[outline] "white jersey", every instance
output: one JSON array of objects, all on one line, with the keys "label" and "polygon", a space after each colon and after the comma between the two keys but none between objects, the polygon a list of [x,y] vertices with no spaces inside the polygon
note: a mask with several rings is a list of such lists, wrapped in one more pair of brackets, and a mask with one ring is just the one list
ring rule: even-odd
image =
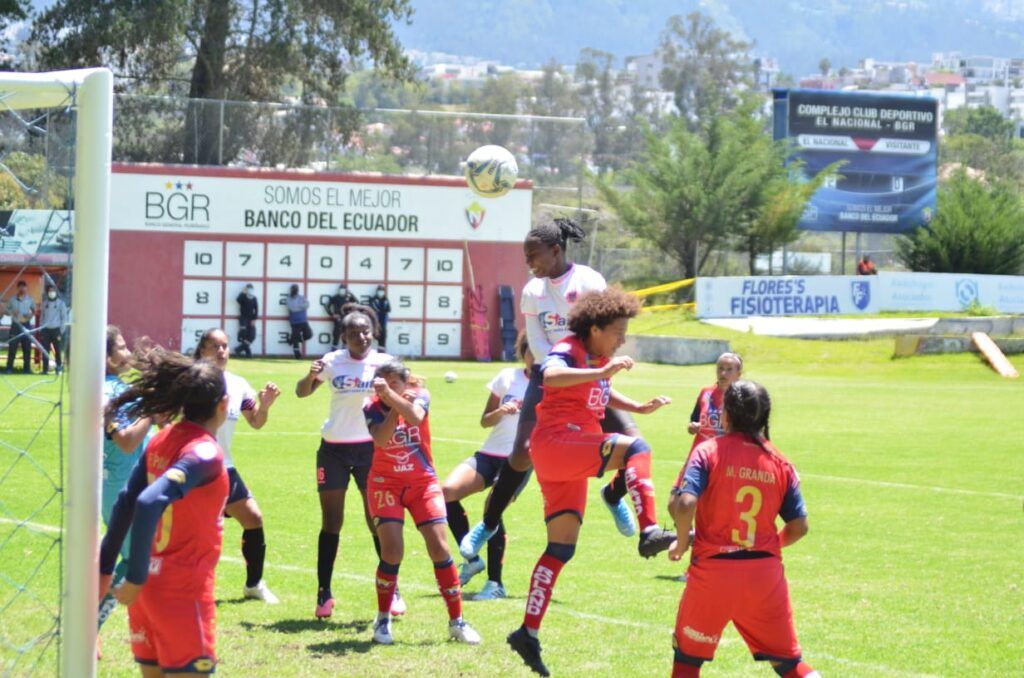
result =
[{"label": "white jersey", "polygon": [[[487,387],[492,394],[498,396],[500,405],[516,400],[521,405],[530,379],[523,367],[510,367],[501,370],[491,381]],[[518,413],[514,415],[504,415],[491,430],[487,438],[479,450],[495,456],[506,457],[512,452],[517,431],[519,417]]]},{"label": "white jersey", "polygon": [[227,394],[229,399],[227,416],[224,422],[218,430],[216,436],[218,443],[224,452],[224,465],[229,468],[234,466],[231,454],[231,446],[234,430],[243,410],[252,409],[255,404],[256,393],[244,378],[224,370],[224,376]]},{"label": "white jersey", "polygon": [[366,424],[363,411],[364,402],[373,392],[372,383],[377,367],[392,360],[391,355],[371,349],[362,360],[351,359],[347,348],[327,353],[323,358],[324,368],[315,378],[319,381],[326,382],[331,391],[331,398],[329,414],[321,429],[322,439],[332,443],[349,443],[364,442],[372,439]]},{"label": "white jersey", "polygon": [[571,308],[584,292],[606,290],[607,284],[602,275],[590,267],[579,264],[572,264],[567,272],[557,279],[533,278],[525,285],[521,297],[521,312],[526,316],[527,336],[535,361],[541,364],[554,344],[570,334],[568,327],[568,316]]}]

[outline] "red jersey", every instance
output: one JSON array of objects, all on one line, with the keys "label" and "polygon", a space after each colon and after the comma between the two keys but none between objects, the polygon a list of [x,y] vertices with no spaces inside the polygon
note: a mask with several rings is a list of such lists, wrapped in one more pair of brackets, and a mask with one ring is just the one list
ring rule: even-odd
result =
[{"label": "red jersey", "polygon": [[[388,441],[381,447],[375,443],[371,471],[372,476],[385,478],[390,482],[413,485],[436,479],[430,447],[429,411],[430,395],[426,389],[416,388],[411,391],[414,395],[413,404],[421,406],[426,413],[422,421],[417,425],[410,425],[400,415],[394,432]],[[379,425],[387,416],[390,409],[377,396],[373,396],[364,407],[364,412],[368,426]]]},{"label": "red jersey", "polygon": [[721,419],[723,408],[723,394],[715,384],[704,388],[699,393],[690,421],[699,422],[700,429],[695,435],[691,448],[691,452],[698,445],[705,441],[724,434],[725,432],[721,425]]},{"label": "red jersey", "polygon": [[[589,382],[566,387],[545,386],[543,398],[537,408],[537,428],[553,425],[573,424],[584,430],[599,430],[610,395],[610,379],[596,379]],[[588,354],[582,341],[571,334],[552,347],[541,368],[542,372],[552,366],[557,366],[581,369],[605,367],[609,359]]]},{"label": "red jersey", "polygon": [[761,446],[748,434],[730,433],[701,444],[692,453],[673,490],[674,495],[684,492],[698,496],[693,553],[695,559],[743,550],[767,552],[779,556],[781,549],[774,518],[780,515],[785,522],[807,515],[799,487],[799,478],[792,464],[767,441]]},{"label": "red jersey", "polygon": [[214,436],[198,425],[187,421],[181,421],[158,432],[149,443],[145,451],[147,476],[150,483],[165,473],[182,472],[169,468],[185,456],[192,455],[204,461],[214,460],[220,467],[215,480],[193,488],[182,498],[169,504],[163,512],[153,540],[147,586],[158,586],[162,591],[212,592],[215,567],[221,554],[223,514],[229,487],[227,472],[223,465],[224,455]]}]

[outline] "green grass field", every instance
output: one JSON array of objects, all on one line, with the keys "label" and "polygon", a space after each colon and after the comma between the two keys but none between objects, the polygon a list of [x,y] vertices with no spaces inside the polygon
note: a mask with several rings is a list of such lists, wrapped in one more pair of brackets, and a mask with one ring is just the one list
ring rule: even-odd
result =
[{"label": "green grass field", "polygon": [[[1021,568],[1024,418],[1024,382],[1001,379],[973,354],[891,360],[892,341],[816,342],[764,338],[708,327],[661,314],[635,320],[637,331],[727,338],[747,361],[746,376],[766,384],[773,397],[772,438],[799,468],[810,513],[811,534],[784,554],[804,656],[826,676],[1004,676],[1024,673],[1024,579]],[[267,581],[283,602],[273,607],[240,599],[244,575],[237,522],[226,522],[224,555],[218,570],[218,675],[231,676],[354,675],[530,675],[503,640],[521,621],[528,576],[545,543],[539,491],[534,482],[505,515],[510,538],[504,571],[509,600],[465,603],[465,614],[485,638],[478,648],[447,643],[446,616],[420,536],[409,527],[400,579],[410,610],[394,627],[396,646],[378,647],[370,644],[376,558],[352,487],[333,586],[339,604],[329,622],[314,620],[316,547],[319,519],[314,468],[318,428],[328,409],[326,392],[301,401],[291,394],[305,363],[235,360],[231,367],[255,385],[273,379],[286,390],[262,432],[239,426],[234,449],[235,462],[264,510],[268,545]],[[547,663],[554,675],[668,675],[672,655],[670,634],[683,585],[676,580],[683,568],[662,558],[645,562],[636,555],[635,540],[620,537],[596,497],[595,480],[577,556],[563,571],[541,634]],[[644,364],[616,378],[616,388],[637,398],[667,393],[675,404],[639,421],[655,452],[655,480],[661,510],[690,443],[684,427],[698,389],[713,380],[712,366],[679,367]],[[474,451],[485,434],[477,425],[487,383],[500,364],[415,362],[433,394],[431,417],[436,462],[443,475]],[[46,545],[46,538],[19,531],[0,552],[0,606],[12,596],[10,583]],[[101,676],[138,675],[127,646],[127,618],[122,608],[105,626]],[[24,471],[24,459],[0,486],[0,516],[29,516],[29,499],[44,495],[38,473]],[[706,676],[774,676],[770,667],[752,662],[737,633],[730,627]],[[19,629],[47,623],[44,614],[21,598],[19,604],[0,608],[0,637],[11,639]],[[22,399],[0,419],[5,434],[27,442],[26,411],[35,405]],[[33,583],[39,598],[52,601],[56,593],[42,572]],[[43,525],[59,521],[55,500],[31,519]],[[480,516],[483,495],[465,501],[472,521]],[[45,435],[34,447],[36,457],[52,460]],[[440,376],[450,368],[460,375],[456,384],[446,384]],[[10,518],[0,525],[0,544],[11,535]],[[481,575],[466,587],[471,594],[484,583]],[[13,650],[3,646],[0,662],[12,660]],[[42,675],[51,673],[52,659],[43,659]],[[18,676],[28,664],[23,660],[12,671]]]}]

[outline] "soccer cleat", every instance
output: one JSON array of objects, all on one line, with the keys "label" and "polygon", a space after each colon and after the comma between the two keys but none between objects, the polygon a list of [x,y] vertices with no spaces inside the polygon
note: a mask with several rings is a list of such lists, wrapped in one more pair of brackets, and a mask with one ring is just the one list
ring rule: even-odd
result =
[{"label": "soccer cleat", "polygon": [[373,630],[373,641],[376,643],[386,645],[390,645],[395,642],[391,633],[391,623],[389,619],[379,619],[374,623]]},{"label": "soccer cleat", "polygon": [[624,536],[628,537],[635,536],[637,529],[637,524],[629,505],[623,496],[616,504],[609,502],[606,496],[605,489],[601,490],[601,495],[603,502],[611,513],[618,531]]},{"label": "soccer cleat", "polygon": [[502,584],[489,580],[478,593],[473,596],[472,600],[476,601],[485,600],[490,600],[503,599],[507,597],[506,592]]},{"label": "soccer cleat", "polygon": [[541,658],[541,648],[539,640],[529,634],[525,627],[522,626],[507,636],[507,641],[510,646],[522,659],[527,666],[536,673],[542,676],[551,676]]},{"label": "soccer cleat", "polygon": [[478,557],[474,560],[468,560],[461,565],[459,571],[459,581],[461,586],[465,586],[475,575],[481,572],[485,569],[485,562],[483,558]]},{"label": "soccer cleat", "polygon": [[677,579],[678,582],[682,583],[686,583],[688,580],[688,574],[684,572],[684,573],[680,575]]},{"label": "soccer cleat", "polygon": [[320,619],[329,618],[332,614],[333,608],[335,605],[335,601],[330,592],[321,590],[318,594],[317,599],[317,605],[315,609],[315,616]]},{"label": "soccer cleat", "polygon": [[397,587],[396,586],[392,599],[390,609],[390,613],[392,617],[399,617],[405,615],[407,608],[406,604]]},{"label": "soccer cleat", "polygon": [[481,637],[478,632],[463,619],[460,618],[449,621],[449,632],[450,638],[462,643],[473,645],[478,645],[481,641]]},{"label": "soccer cleat", "polygon": [[490,530],[481,522],[472,528],[470,532],[466,534],[460,543],[460,554],[467,560],[471,560],[478,557],[480,551],[483,547],[497,532],[497,528]]},{"label": "soccer cleat", "polygon": [[665,550],[669,549],[672,543],[677,537],[675,532],[662,529],[658,527],[654,527],[641,533],[638,549],[639,554],[645,558],[650,558]]},{"label": "soccer cleat", "polygon": [[263,580],[260,580],[257,585],[252,587],[246,586],[243,587],[243,598],[250,599],[260,600],[268,604],[277,604],[280,602],[276,595],[269,589]]}]

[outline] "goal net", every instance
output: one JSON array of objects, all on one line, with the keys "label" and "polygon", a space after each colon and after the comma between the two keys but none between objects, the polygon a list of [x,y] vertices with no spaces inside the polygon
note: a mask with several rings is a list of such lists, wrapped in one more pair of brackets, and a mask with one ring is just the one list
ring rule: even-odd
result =
[{"label": "goal net", "polygon": [[[0,73],[0,303],[0,341],[5,349],[0,379],[0,675],[95,675],[96,585],[101,445],[100,403],[104,371],[112,95],[112,75],[106,68],[48,73]],[[69,316],[60,314],[61,304],[71,310]]]}]

